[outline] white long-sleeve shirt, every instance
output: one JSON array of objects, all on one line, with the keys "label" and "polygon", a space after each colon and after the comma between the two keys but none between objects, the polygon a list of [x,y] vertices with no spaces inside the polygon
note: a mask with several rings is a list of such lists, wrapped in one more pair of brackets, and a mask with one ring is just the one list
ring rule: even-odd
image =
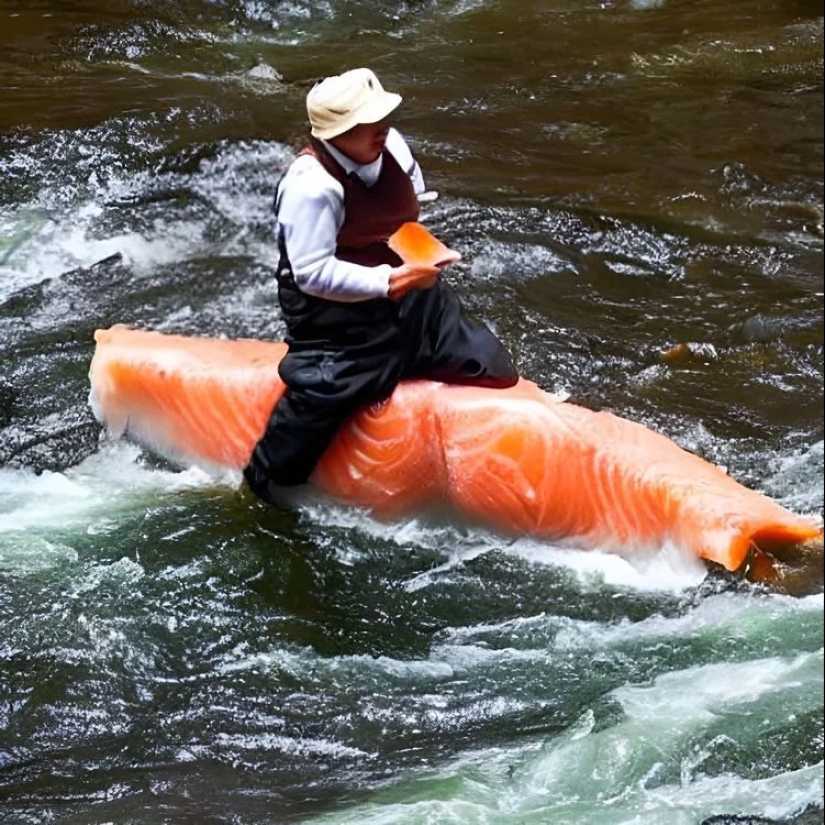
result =
[{"label": "white long-sleeve shirt", "polygon": [[[345,302],[353,302],[388,296],[390,268],[388,264],[371,267],[343,261],[335,257],[337,237],[345,218],[343,186],[311,155],[302,155],[291,164],[279,188],[277,205],[278,231],[282,231],[296,284],[301,291],[313,296]],[[425,191],[423,175],[406,142],[398,131],[390,128],[385,146],[410,177],[417,196]],[[359,164],[347,157],[328,142],[321,141],[347,174],[354,172],[369,187],[377,181],[382,167],[382,157],[369,164]]]}]

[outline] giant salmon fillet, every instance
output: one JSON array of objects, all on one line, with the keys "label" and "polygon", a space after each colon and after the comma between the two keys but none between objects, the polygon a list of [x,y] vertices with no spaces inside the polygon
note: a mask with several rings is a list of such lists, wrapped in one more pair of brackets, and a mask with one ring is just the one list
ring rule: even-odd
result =
[{"label": "giant salmon fillet", "polygon": [[[819,521],[796,515],[762,494],[739,484],[722,470],[648,428],[606,412],[595,412],[558,399],[524,379],[508,390],[462,387],[427,381],[402,382],[389,400],[359,412],[345,424],[315,470],[310,483],[338,500],[367,508],[381,520],[413,514],[428,506],[449,505],[457,514],[511,536],[528,535],[571,547],[609,551],[627,556],[657,552],[668,545],[736,571],[751,550],[823,539]],[[98,420],[114,435],[124,435],[178,464],[241,471],[284,389],[277,367],[287,348],[281,343],[188,337],[116,326],[95,332],[96,348],[90,369],[90,402]]]}]

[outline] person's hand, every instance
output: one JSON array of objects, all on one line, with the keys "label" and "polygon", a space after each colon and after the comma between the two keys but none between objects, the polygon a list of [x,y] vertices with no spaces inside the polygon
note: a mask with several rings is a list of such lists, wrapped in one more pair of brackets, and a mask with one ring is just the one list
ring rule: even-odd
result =
[{"label": "person's hand", "polygon": [[393,300],[398,300],[402,298],[412,289],[428,289],[435,285],[440,269],[434,266],[418,264],[404,264],[391,270],[389,280],[389,288],[388,297]]}]

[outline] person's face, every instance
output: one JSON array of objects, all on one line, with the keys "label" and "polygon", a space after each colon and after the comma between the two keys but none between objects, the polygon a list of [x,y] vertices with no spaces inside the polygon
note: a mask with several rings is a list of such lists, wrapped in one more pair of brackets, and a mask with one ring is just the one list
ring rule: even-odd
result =
[{"label": "person's face", "polygon": [[370,163],[376,160],[384,149],[390,125],[388,118],[376,123],[368,124],[359,124],[340,136],[332,139],[331,143],[355,162],[363,164]]}]

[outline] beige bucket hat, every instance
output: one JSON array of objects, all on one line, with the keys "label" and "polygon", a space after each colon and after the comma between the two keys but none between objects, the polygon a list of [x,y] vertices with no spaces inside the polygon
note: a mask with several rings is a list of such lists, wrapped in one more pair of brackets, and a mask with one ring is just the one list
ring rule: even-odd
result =
[{"label": "beige bucket hat", "polygon": [[385,91],[374,72],[367,68],[357,68],[336,76],[329,77],[316,84],[307,95],[307,108],[312,134],[316,138],[329,140],[344,133],[356,125],[363,123],[374,123],[384,119],[402,102],[401,95]]}]

